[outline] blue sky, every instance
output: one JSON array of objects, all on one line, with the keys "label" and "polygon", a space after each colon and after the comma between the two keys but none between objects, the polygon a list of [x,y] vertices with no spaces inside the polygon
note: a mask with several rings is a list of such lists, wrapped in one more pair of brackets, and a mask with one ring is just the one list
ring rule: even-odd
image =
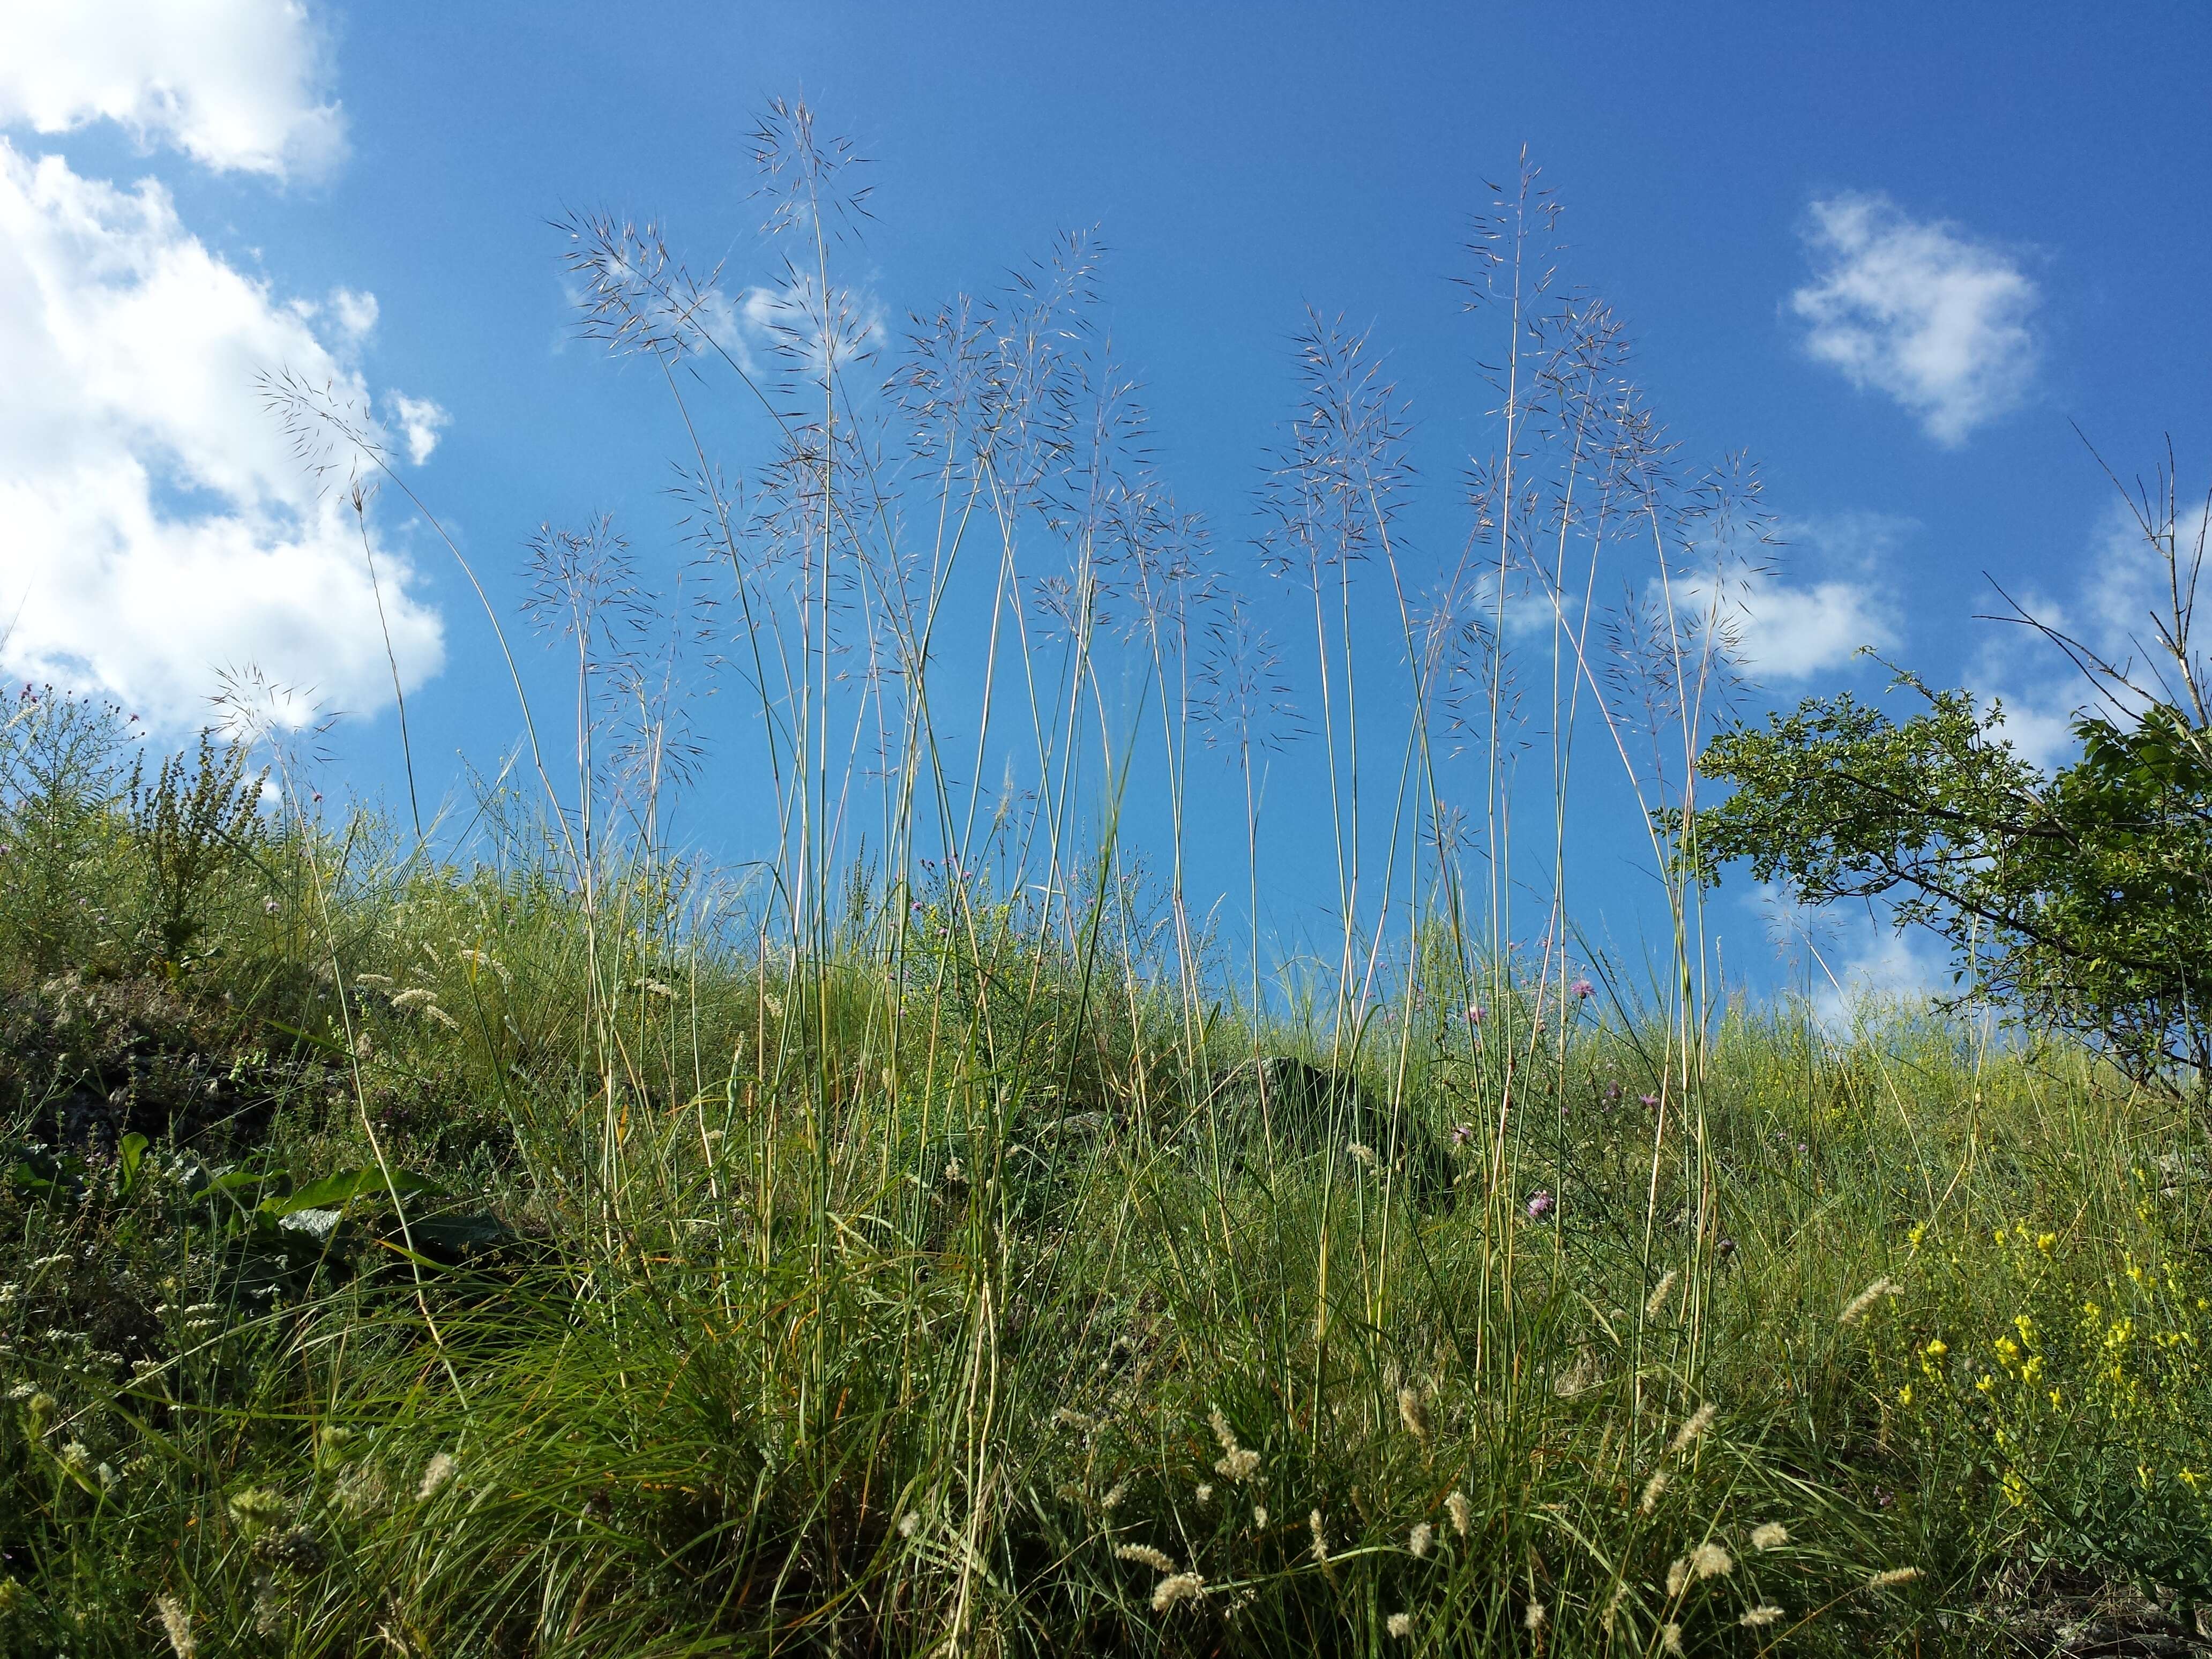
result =
[{"label": "blue sky", "polygon": [[[1746,640],[1767,699],[1881,682],[1849,648],[1874,642],[1932,678],[2005,695],[2022,742],[2047,753],[2075,696],[2052,664],[1992,623],[1990,577],[2082,628],[2124,634],[2139,576],[2075,422],[2124,473],[2148,467],[2172,434],[2187,484],[2207,482],[2212,130],[2203,113],[2212,21],[2197,7],[1650,7],[957,6],[357,7],[274,0],[90,0],[60,16],[0,19],[0,370],[16,388],[0,422],[0,599],[13,618],[0,667],[108,691],[172,732],[197,721],[216,665],[251,663],[340,708],[332,778],[371,795],[399,787],[389,678],[350,515],[305,483],[252,379],[283,368],[368,400],[402,465],[512,613],[532,530],[612,513],[649,573],[679,557],[665,487],[683,434],[652,374],[577,340],[554,217],[595,209],[656,221],[696,268],[722,262],[733,295],[770,282],[747,139],[769,98],[802,96],[872,160],[873,221],[842,253],[845,278],[889,326],[962,290],[989,291],[1068,228],[1097,226],[1114,348],[1143,378],[1159,469],[1261,606],[1284,598],[1253,569],[1254,489],[1295,405],[1291,341],[1309,305],[1367,331],[1407,401],[1416,484],[1401,521],[1409,566],[1449,566],[1467,528],[1459,477],[1489,440],[1482,323],[1460,309],[1468,225],[1525,146],[1565,204],[1565,269],[1613,304],[1635,340],[1634,378],[1690,458],[1749,452],[1788,544],[1780,570],[1749,595]],[[458,571],[387,493],[372,515],[425,791],[440,797],[514,742],[518,724],[491,638]],[[1285,944],[1328,932],[1335,884],[1312,742],[1276,761],[1263,836],[1262,932]],[[1570,824],[1582,923],[1632,950],[1656,915],[1625,795],[1583,783]],[[698,716],[713,757],[679,831],[721,856],[744,857],[761,829],[751,729],[725,696]],[[1197,760],[1192,893],[1243,927],[1241,796],[1218,763]],[[1383,723],[1404,717],[1381,595],[1354,624]],[[713,392],[713,441],[732,469],[761,460],[763,435],[726,384]],[[1760,978],[1767,951],[1738,884],[1717,913],[1733,969]],[[1877,978],[1907,978],[1927,964],[1858,929],[1834,951]],[[981,624],[955,620],[939,642],[951,684],[972,682]],[[1165,803],[1141,771],[1132,790],[1131,832],[1157,844]]]}]

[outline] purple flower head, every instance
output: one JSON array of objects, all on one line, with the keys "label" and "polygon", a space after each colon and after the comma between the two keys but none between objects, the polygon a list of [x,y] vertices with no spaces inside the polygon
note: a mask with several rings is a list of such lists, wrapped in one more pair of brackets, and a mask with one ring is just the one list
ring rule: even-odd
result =
[{"label": "purple flower head", "polygon": [[1594,994],[1594,985],[1586,978],[1577,978],[1568,988],[1570,993],[1579,1000],[1587,1000]]},{"label": "purple flower head", "polygon": [[1617,1103],[1623,1097],[1623,1090],[1617,1082],[1611,1082],[1607,1085],[1603,1091],[1603,1097],[1609,1103]]},{"label": "purple flower head", "polygon": [[1660,1096],[1646,1093],[1638,1096],[1639,1103],[1647,1109],[1655,1109],[1660,1104]]},{"label": "purple flower head", "polygon": [[1456,1146],[1465,1146],[1471,1141],[1474,1133],[1473,1125],[1467,1123],[1460,1123],[1453,1127],[1451,1133],[1452,1141]]},{"label": "purple flower head", "polygon": [[1540,1221],[1552,1213],[1555,1207],[1555,1200],[1549,1189],[1539,1189],[1528,1200],[1525,1209],[1530,1221]]},{"label": "purple flower head", "polygon": [[1466,1010],[1465,1018],[1471,1026],[1480,1026],[1486,1017],[1486,1010],[1480,1005],[1472,1005]]}]

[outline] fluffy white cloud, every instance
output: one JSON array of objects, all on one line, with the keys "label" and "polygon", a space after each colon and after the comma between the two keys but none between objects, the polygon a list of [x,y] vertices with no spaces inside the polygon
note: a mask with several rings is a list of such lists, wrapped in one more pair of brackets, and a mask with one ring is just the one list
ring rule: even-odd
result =
[{"label": "fluffy white cloud", "polygon": [[13,0],[0,8],[0,125],[27,124],[40,133],[58,133],[100,119],[116,120],[145,143],[169,143],[208,167],[283,177],[318,177],[343,158],[346,127],[338,103],[321,96],[326,66],[324,41],[301,0]]},{"label": "fluffy white cloud", "polygon": [[[324,307],[283,300],[215,254],[180,224],[167,191],[150,179],[127,190],[75,173],[60,156],[27,157],[0,137],[0,355],[10,382],[0,411],[0,663],[9,675],[99,689],[172,727],[200,721],[218,669],[251,665],[358,711],[388,701],[391,677],[357,528],[347,504],[308,478],[255,386],[261,371],[286,370],[365,409],[369,396],[349,353],[374,316],[369,296],[342,293]],[[443,660],[440,617],[409,590],[413,574],[404,555],[386,548],[377,556],[386,612],[404,681],[420,682]],[[410,449],[418,447],[406,402],[398,404]],[[421,447],[435,437],[425,414]]]},{"label": "fluffy white cloud", "polygon": [[428,461],[438,442],[441,431],[451,422],[451,415],[434,401],[395,393],[391,399],[410,462],[419,466]]},{"label": "fluffy white cloud", "polygon": [[[1727,624],[1741,662],[1762,683],[1798,681],[1845,667],[1863,646],[1887,651],[1897,643],[1896,606],[1891,589],[1892,556],[1899,541],[1917,526],[1910,520],[1871,514],[1850,514],[1796,521],[1784,526],[1789,552],[1783,568],[1735,574],[1725,585]],[[1707,604],[1711,584],[1698,583],[1693,602],[1701,607]]]},{"label": "fluffy white cloud", "polygon": [[1813,204],[1805,238],[1815,264],[1814,280],[1791,295],[1791,308],[1809,327],[1806,345],[1814,358],[1839,369],[1855,386],[1884,392],[1920,419],[1929,435],[1946,447],[1960,444],[1978,427],[2018,404],[2033,374],[2039,346],[2027,323],[2039,299],[2036,286],[2011,257],[1945,222],[1915,222],[1881,194],[1844,194]]}]

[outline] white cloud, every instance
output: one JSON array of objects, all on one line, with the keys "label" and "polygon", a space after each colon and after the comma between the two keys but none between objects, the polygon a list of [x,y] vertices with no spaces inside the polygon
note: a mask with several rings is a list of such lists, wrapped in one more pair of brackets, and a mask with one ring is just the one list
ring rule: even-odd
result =
[{"label": "white cloud", "polygon": [[329,301],[331,315],[337,326],[350,341],[364,342],[373,331],[379,319],[380,308],[374,294],[341,288],[332,289]]},{"label": "white cloud", "polygon": [[1805,238],[1816,265],[1814,280],[1791,295],[1791,309],[1810,326],[1805,344],[1814,358],[1839,369],[1855,386],[1885,392],[1919,419],[1929,436],[1946,447],[1961,444],[1972,430],[2018,404],[2035,369],[2039,344],[2027,324],[2039,298],[2036,286],[2011,256],[1943,221],[1912,221],[1884,195],[1850,193],[1814,203]]},{"label": "white cloud", "polygon": [[[1786,551],[1778,568],[1756,568],[1735,574],[1726,580],[1726,619],[1738,656],[1754,678],[1764,682],[1798,681],[1847,666],[1863,646],[1887,651],[1899,641],[1892,568],[1897,543],[1918,526],[1909,520],[1861,512],[1798,520],[1782,526]],[[1702,610],[1709,602],[1711,578],[1692,583],[1692,604]]]},{"label": "white cloud", "polygon": [[1885,905],[1808,908],[1776,884],[1759,884],[1745,896],[1746,905],[1760,915],[1788,988],[1808,996],[1820,1025],[1837,1036],[1848,1035],[1861,1018],[1878,1018],[1886,1011],[1923,1005],[1930,995],[1952,990],[1949,960],[1942,944],[1925,928],[1895,929]]},{"label": "white cloud", "polygon": [[325,42],[301,0],[14,0],[0,8],[0,125],[26,124],[42,134],[60,133],[101,119],[116,120],[146,144],[168,143],[210,168],[286,178],[321,176],[342,161],[346,149],[344,117],[337,103],[321,95],[326,70]]},{"label": "white cloud", "polygon": [[451,415],[434,401],[394,393],[390,400],[396,413],[410,462],[417,466],[426,463],[436,447],[441,430],[451,423]]},{"label": "white cloud", "polygon": [[[318,494],[255,387],[258,372],[285,369],[365,408],[369,395],[349,354],[356,321],[374,313],[365,295],[333,301],[336,347],[315,331],[321,307],[283,300],[212,252],[180,224],[167,191],[150,179],[128,190],[78,175],[58,155],[31,160],[0,137],[0,356],[10,380],[0,416],[0,671],[99,690],[173,728],[198,722],[218,668],[257,665],[273,679],[312,686],[342,707],[372,709],[391,696],[390,675],[357,530],[343,502]],[[411,568],[399,552],[379,550],[386,612],[404,681],[417,684],[441,665],[443,633],[438,615],[410,591]]]}]

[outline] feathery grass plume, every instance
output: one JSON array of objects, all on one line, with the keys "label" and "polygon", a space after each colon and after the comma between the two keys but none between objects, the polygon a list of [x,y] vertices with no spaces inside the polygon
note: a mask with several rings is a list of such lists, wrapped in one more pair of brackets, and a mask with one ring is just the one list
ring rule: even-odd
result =
[{"label": "feathery grass plume", "polygon": [[1547,1606],[1542,1601],[1531,1599],[1525,1610],[1523,1621],[1524,1626],[1531,1634],[1540,1632],[1547,1621],[1548,1613]]},{"label": "feathery grass plume", "polygon": [[1640,1511],[1647,1516],[1652,1513],[1668,1484],[1668,1474],[1662,1469],[1655,1472],[1645,1485],[1639,1504]]},{"label": "feathery grass plume", "polygon": [[1471,1532],[1472,1515],[1471,1501],[1463,1491],[1455,1487],[1445,1498],[1445,1505],[1449,1517],[1456,1534],[1464,1539]]},{"label": "feathery grass plume", "polygon": [[1768,1522],[1755,1527],[1750,1535],[1751,1541],[1754,1548],[1762,1551],[1780,1547],[1790,1541],[1790,1534],[1786,1525],[1778,1522]]},{"label": "feathery grass plume", "polygon": [[1127,1493],[1127,1483],[1126,1480],[1116,1482],[1101,1498],[1098,1505],[1103,1512],[1110,1513],[1121,1504]]},{"label": "feathery grass plume", "polygon": [[1670,1268],[1662,1277],[1648,1298],[1645,1306],[1645,1318],[1656,1319],[1665,1305],[1679,1277],[1678,1270]]},{"label": "feathery grass plume", "polygon": [[1434,1539],[1434,1529],[1431,1524],[1425,1521],[1415,1525],[1409,1534],[1407,1547],[1409,1553],[1418,1559],[1425,1558],[1432,1547]]},{"label": "feathery grass plume", "polygon": [[1362,1143],[1354,1142],[1350,1144],[1347,1149],[1351,1156],[1364,1167],[1372,1167],[1375,1160],[1375,1153],[1371,1147]]},{"label": "feathery grass plume", "polygon": [[1709,1540],[1699,1544],[1692,1551],[1688,1559],[1698,1578],[1701,1581],[1732,1574],[1735,1565],[1734,1559],[1723,1546]]},{"label": "feathery grass plume", "polygon": [[1679,1558],[1669,1563],[1667,1579],[1667,1591],[1670,1599],[1678,1599],[1691,1580],[1692,1565],[1687,1558]]},{"label": "feathery grass plume", "polygon": [[1209,1422],[1224,1454],[1214,1466],[1216,1472],[1232,1482],[1245,1482],[1257,1474],[1261,1465],[1260,1454],[1240,1445],[1223,1412],[1217,1406],[1209,1412]]},{"label": "feathery grass plume", "polygon": [[1877,1571],[1868,1579],[1866,1588],[1876,1590],[1895,1588],[1914,1582],[1922,1576],[1921,1570],[1912,1565]]},{"label": "feathery grass plume", "polygon": [[191,1631],[188,1613],[182,1600],[172,1593],[163,1592],[155,1597],[155,1606],[168,1643],[176,1659],[195,1659],[198,1644]]},{"label": "feathery grass plume", "polygon": [[1668,1622],[1661,1632],[1662,1650],[1672,1659],[1683,1659],[1684,1650],[1681,1626],[1676,1622]]},{"label": "feathery grass plume", "polygon": [[1118,1559],[1140,1564],[1162,1575],[1174,1575],[1177,1570],[1174,1560],[1163,1552],[1151,1546],[1139,1544],[1124,1544],[1115,1547],[1115,1553]]},{"label": "feathery grass plume", "polygon": [[1311,1538],[1311,1552],[1314,1560],[1327,1567],[1330,1559],[1322,1511],[1317,1506],[1310,1512],[1309,1523]]},{"label": "feathery grass plume", "polygon": [[909,1540],[915,1537],[921,1522],[918,1511],[909,1510],[901,1516],[896,1524],[896,1530],[902,1539]]},{"label": "feathery grass plume", "polygon": [[362,973],[353,976],[355,985],[380,989],[388,989],[394,981],[387,975],[378,973]]},{"label": "feathery grass plume", "polygon": [[433,1455],[426,1466],[416,1492],[417,1502],[427,1502],[453,1480],[458,1470],[458,1461],[448,1453],[441,1452]]},{"label": "feathery grass plume", "polygon": [[1407,1640],[1412,1638],[1413,1632],[1413,1619],[1409,1613],[1401,1611],[1390,1613],[1386,1621],[1387,1632],[1393,1639]]},{"label": "feathery grass plume", "polygon": [[412,988],[395,994],[391,1000],[391,1006],[397,1012],[410,1012],[434,1004],[435,994],[428,988]]},{"label": "feathery grass plume", "polygon": [[422,1017],[447,1030],[459,1030],[459,1023],[456,1018],[433,1001],[423,1006],[420,1011]]},{"label": "feathery grass plume", "polygon": [[1630,1585],[1624,1580],[1616,1584],[1607,1601],[1601,1617],[1601,1627],[1604,1634],[1609,1638],[1614,1635],[1617,1620],[1629,1594]]},{"label": "feathery grass plume", "polygon": [[1052,1420],[1056,1425],[1074,1429],[1085,1433],[1094,1432],[1098,1425],[1094,1419],[1080,1411],[1063,1406],[1054,1411]]},{"label": "feathery grass plume", "polygon": [[1677,1455],[1700,1437],[1710,1429],[1717,1415],[1717,1409],[1711,1402],[1701,1405],[1682,1425],[1668,1447],[1668,1455]]},{"label": "feathery grass plume", "polygon": [[1211,1483],[1201,1483],[1198,1485],[1194,1491],[1194,1501],[1201,1507],[1210,1504],[1213,1495],[1213,1488]]},{"label": "feathery grass plume", "polygon": [[1397,1395],[1398,1411],[1402,1425],[1414,1438],[1425,1443],[1429,1437],[1430,1429],[1418,1391],[1409,1387],[1399,1389]]},{"label": "feathery grass plume", "polygon": [[1895,1297],[1902,1294],[1904,1286],[1887,1277],[1881,1277],[1872,1282],[1844,1308],[1838,1318],[1838,1326],[1849,1327],[1856,1324],[1879,1300],[1885,1297]]},{"label": "feathery grass plume", "polygon": [[1164,1578],[1155,1587],[1151,1601],[1152,1610],[1157,1613],[1165,1613],[1182,1601],[1202,1599],[1206,1593],[1204,1577],[1194,1571],[1173,1575]]},{"label": "feathery grass plume", "polygon": [[1270,1510],[1264,1505],[1255,1505],[1253,1510],[1253,1525],[1255,1530],[1264,1530],[1270,1523]]},{"label": "feathery grass plume", "polygon": [[1745,1612],[1737,1621],[1744,1628],[1760,1629],[1778,1622],[1785,1616],[1784,1608],[1774,1604],[1765,1603],[1754,1606]]}]

